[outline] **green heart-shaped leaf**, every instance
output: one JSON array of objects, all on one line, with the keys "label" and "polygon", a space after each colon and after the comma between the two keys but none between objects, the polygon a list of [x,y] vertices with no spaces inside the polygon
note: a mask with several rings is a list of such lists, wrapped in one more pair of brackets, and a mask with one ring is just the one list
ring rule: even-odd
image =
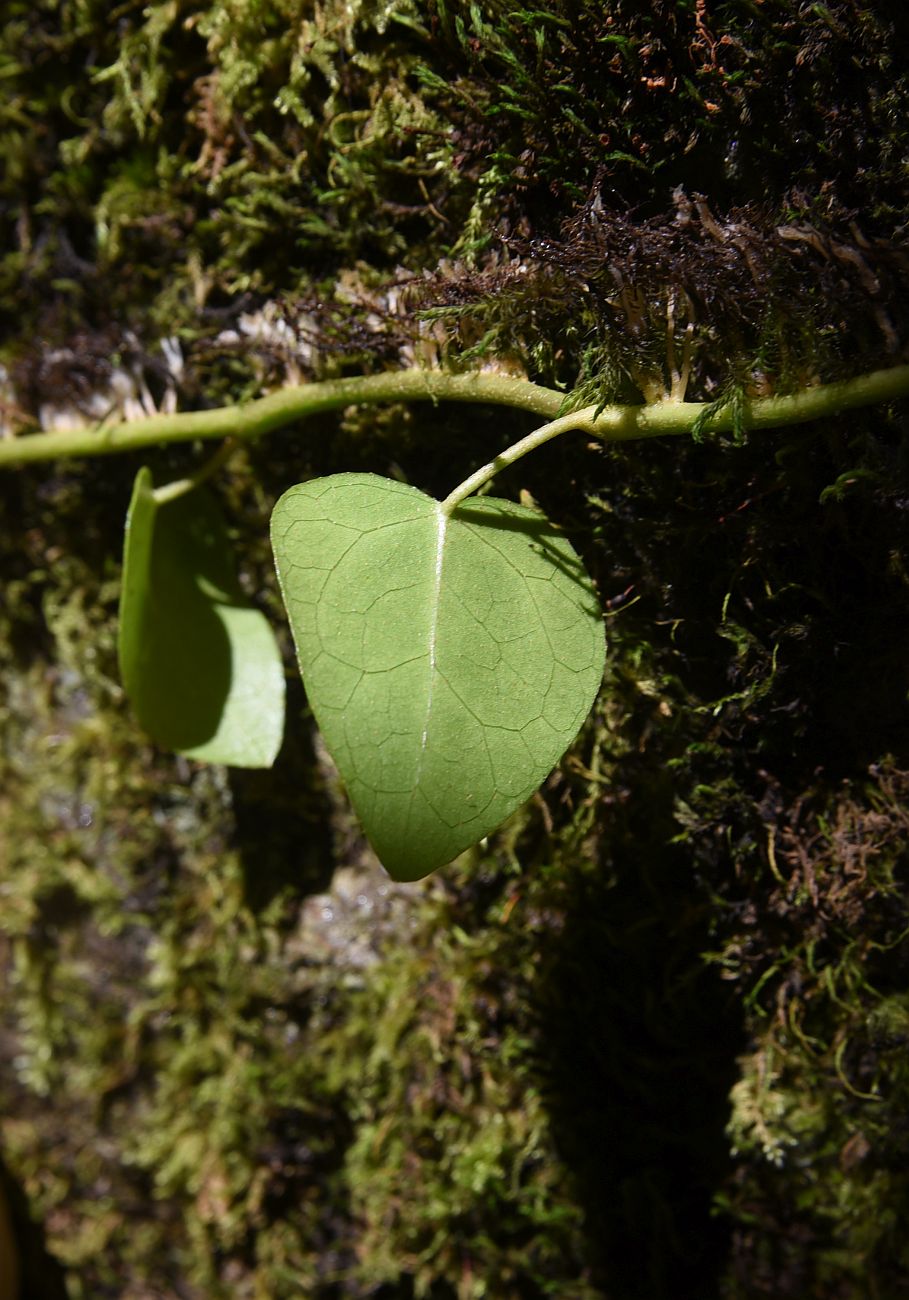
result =
[{"label": "green heart-shaped leaf", "polygon": [[413,488],[372,475],[340,474],[292,487],[277,503],[272,519],[272,540],[279,578],[310,703],[367,834],[386,869],[397,879],[419,879],[492,831],[533,793],[574,739],[593,702],[601,680],[605,653],[602,619],[591,584],[575,552],[541,514],[503,500],[487,498],[466,502],[447,519],[438,502]]},{"label": "green heart-shaped leaf", "polygon": [[145,467],[137,474],[127,519],[120,607],[119,660],[124,688],[144,728],[161,745],[200,760],[243,767],[270,767],[281,744],[284,718],[284,674],[279,650],[267,619],[244,598],[234,573],[229,539],[217,504],[208,492],[200,488],[162,505],[154,497],[151,472]]}]

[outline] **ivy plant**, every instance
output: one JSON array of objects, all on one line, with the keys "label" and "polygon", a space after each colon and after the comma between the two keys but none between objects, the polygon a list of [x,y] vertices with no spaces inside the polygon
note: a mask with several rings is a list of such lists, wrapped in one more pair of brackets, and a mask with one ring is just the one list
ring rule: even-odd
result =
[{"label": "ivy plant", "polygon": [[507,376],[414,370],[303,385],[233,408],[155,417],[106,429],[32,434],[0,442],[0,468],[63,456],[96,455],[189,438],[228,439],[194,477],[155,488],[147,467],[137,475],[126,522],[119,647],[122,682],[140,723],[158,743],[201,761],[269,768],[278,753],[284,728],[284,678],[278,646],[264,616],[245,598],[237,579],[224,522],[205,483],[244,438],[254,438],[315,411],[392,399],[497,401],[550,419],[476,471],[440,502],[411,486],[368,474],[341,473],[291,486],[275,505],[271,531],[276,567],[308,698],[361,822],[382,863],[395,879],[418,880],[489,834],[530,796],[572,744],[597,694],[605,658],[603,623],[593,585],[566,537],[537,510],[478,493],[499,471],[554,437],[577,429],[603,440],[774,427],[814,420],[844,409],[909,396],[909,365],[785,395],[725,406],[672,399],[637,405],[564,410],[565,395]]}]

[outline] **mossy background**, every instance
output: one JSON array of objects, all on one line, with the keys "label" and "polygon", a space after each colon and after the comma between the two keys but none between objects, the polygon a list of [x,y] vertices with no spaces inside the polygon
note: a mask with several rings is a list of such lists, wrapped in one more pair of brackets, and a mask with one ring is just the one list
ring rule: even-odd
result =
[{"label": "mossy background", "polygon": [[[388,886],[357,834],[292,676],[287,739],[271,774],[208,769],[157,751],[136,730],[116,679],[115,624],[122,525],[135,457],[4,472],[0,625],[0,1142],[31,1295],[83,1297],[554,1297],[583,1300],[895,1297],[909,1291],[909,910],[907,906],[909,551],[905,406],[759,436],[599,449],[567,436],[503,475],[500,492],[529,491],[583,553],[607,607],[608,666],[601,698],[574,750],[527,808],[485,846],[424,885]],[[413,356],[519,367],[578,401],[655,395],[690,365],[689,396],[725,400],[892,363],[906,346],[909,21],[891,4],[621,0],[530,8],[423,1],[10,2],[0,41],[0,348],[5,423],[25,431],[61,405],[74,417],[124,371],[187,408],[234,400],[291,377],[359,371]],[[441,493],[529,427],[525,416],[444,408],[349,412],[276,435],[238,456],[218,484],[250,595],[284,628],[265,540],[270,502],[306,474],[369,468]],[[199,463],[188,447],[148,457],[160,480]],[[179,342],[182,371],[167,368],[163,338]]]}]

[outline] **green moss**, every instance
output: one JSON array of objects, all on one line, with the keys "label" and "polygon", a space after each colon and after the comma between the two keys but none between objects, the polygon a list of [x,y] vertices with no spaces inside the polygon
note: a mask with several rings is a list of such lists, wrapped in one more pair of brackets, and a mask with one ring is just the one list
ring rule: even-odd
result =
[{"label": "green moss", "polygon": [[728,1294],[779,1294],[779,1277],[791,1277],[786,1294],[871,1294],[890,1291],[909,1265],[898,1225],[905,1217],[909,1187],[901,1171],[905,1155],[904,1109],[906,1104],[904,973],[906,959],[905,902],[900,882],[905,864],[905,776],[886,766],[872,772],[867,788],[844,788],[837,796],[805,801],[791,818],[769,828],[765,851],[777,882],[767,896],[766,913],[776,919],[776,952],[773,957],[739,936],[717,956],[727,975],[749,987],[748,1002],[754,1044],[733,1092],[730,1134],[741,1165],[725,1205],[740,1221],[734,1251],[753,1271],[749,1290],[732,1284]]},{"label": "green moss", "polygon": [[[891,767],[842,785],[855,726],[882,749],[890,724],[874,711],[836,718],[843,742],[835,747],[819,702],[829,685],[798,665],[852,630],[856,667],[889,652],[870,616],[877,605],[894,612],[892,476],[857,482],[852,496],[820,506],[820,488],[854,448],[831,438],[789,447],[785,486],[770,442],[730,450],[719,478],[716,447],[683,448],[671,462],[654,446],[617,450],[588,512],[571,500],[571,480],[599,466],[582,447],[521,467],[522,481],[571,531],[598,574],[610,609],[608,678],[597,714],[572,759],[490,849],[428,886],[407,887],[387,914],[369,870],[351,888],[356,921],[318,919],[342,897],[321,895],[334,861],[355,862],[364,850],[294,706],[290,745],[269,779],[210,771],[155,753],[136,735],[114,680],[114,548],[132,466],[38,474],[7,484],[9,601],[5,613],[2,930],[11,989],[2,1023],[16,1060],[0,1077],[4,1148],[79,1296],[136,1284],[228,1295],[245,1285],[275,1296],[348,1294],[654,1296],[717,1289],[729,1232],[735,1250],[728,1295],[814,1291],[845,1277],[857,1297],[869,1270],[884,1291],[901,1274],[899,1144],[904,1103],[903,778]],[[271,603],[259,534],[267,500],[241,464],[225,496],[254,587]],[[393,449],[432,474],[422,449],[441,417],[414,411],[403,447],[393,419],[367,442],[357,421],[340,436],[337,454],[371,463]],[[793,568],[792,527],[840,511]],[[847,606],[835,601],[858,529],[864,539]],[[719,526],[728,540],[708,579],[696,561]],[[740,511],[742,477],[773,515]],[[365,965],[348,961],[367,935]],[[284,481],[276,449],[267,470]]]},{"label": "green moss", "polygon": [[[906,465],[897,409],[746,440],[596,448],[565,438],[502,475],[503,493],[530,492],[584,554],[607,608],[608,670],[597,710],[575,750],[518,818],[438,881],[386,894],[317,743],[299,686],[291,686],[287,743],[272,774],[213,772],[157,752],[137,734],[117,682],[114,627],[121,528],[135,462],[35,469],[3,479],[0,695],[0,1127],[3,1149],[78,1297],[140,1290],[193,1295],[645,1298],[896,1295],[906,1287],[906,921],[903,882],[908,731]],[[689,393],[719,399],[885,363],[905,339],[905,23],[884,6],[631,3],[563,5],[200,3],[178,0],[123,6],[14,3],[1,37],[0,342],[25,422],[48,399],[86,403],[120,366],[141,368],[156,396],[166,386],[156,340],[177,334],[186,360],[178,397],[184,406],[230,401],[302,373],[395,362],[402,347],[425,359],[521,366],[587,403],[681,387],[689,341]],[[250,448],[219,484],[249,591],[282,626],[264,532],[271,500],[305,474],[372,469],[441,493],[528,427],[521,415],[446,407],[329,416]],[[157,477],[182,475],[197,453],[180,448],[154,458]],[[265,321],[286,320],[294,346],[239,322],[265,305]]]},{"label": "green moss", "polygon": [[[454,354],[518,355],[533,372],[572,387],[585,367],[606,395],[668,385],[667,309],[675,312],[677,367],[686,325],[695,325],[695,378],[711,392],[756,371],[762,383],[798,383],[817,369],[873,364],[904,331],[904,270],[892,241],[902,222],[901,29],[875,12],[855,23],[842,5],[804,17],[787,3],[766,15],[740,0],[705,18],[692,2],[665,8],[635,2],[528,9],[460,4],[329,5],[316,15],[282,0],[245,4],[160,0],[139,10],[126,5],[112,24],[103,5],[18,6],[0,41],[8,100],[0,118],[7,160],[0,293],[5,352],[21,359],[36,331],[49,342],[127,327],[148,345],[168,333],[206,342],[243,307],[280,294],[307,302],[325,300],[339,271],[360,259],[386,280],[395,267],[432,272],[447,255],[518,257],[541,272],[527,284],[506,271],[479,280],[458,266],[415,297],[416,308],[447,308]],[[782,111],[787,133],[766,128]],[[848,350],[842,347],[844,312],[850,317]]]},{"label": "green moss", "polygon": [[[141,1283],[166,1290],[182,1278],[205,1295],[233,1295],[239,1279],[269,1295],[332,1295],[346,1277],[351,1287],[385,1285],[443,1295],[455,1274],[476,1279],[463,1294],[479,1294],[491,1278],[501,1295],[554,1294],[590,1295],[581,1222],[526,1066],[533,941],[519,930],[504,934],[515,984],[498,972],[498,901],[479,947],[461,930],[439,951],[437,936],[452,923],[452,896],[438,885],[395,889],[395,923],[382,923],[374,869],[362,879],[377,914],[356,924],[367,937],[366,969],[340,962],[314,958],[311,913],[299,912],[301,879],[318,888],[329,866],[325,800],[313,799],[309,829],[298,790],[319,780],[309,748],[293,737],[267,787],[152,752],[136,734],[114,680],[113,584],[100,583],[94,568],[117,529],[113,512],[103,533],[71,539],[72,550],[55,556],[55,573],[30,568],[7,612],[3,792],[4,856],[0,864],[3,952],[14,998],[5,1003],[3,1029],[16,1043],[15,1066],[0,1075],[3,1144],[78,1298]],[[24,504],[32,519],[42,497],[58,538],[78,520],[79,500],[91,481],[74,475],[63,483],[50,476]],[[32,621],[31,593],[41,601],[49,644],[23,662],[13,654],[19,620]],[[439,1070],[452,1050],[466,1075],[439,1094]],[[43,528],[35,527],[34,554],[45,545]],[[389,1232],[388,1204],[402,1208]],[[242,475],[233,487],[238,503],[245,497]],[[348,813],[334,833],[350,837]],[[58,667],[42,689],[49,661]]]},{"label": "green moss", "polygon": [[335,5],[314,18],[279,0],[253,4],[219,3],[204,8],[176,0],[160,0],[139,10],[125,5],[112,23],[106,5],[20,7],[3,33],[3,63],[9,96],[2,121],[10,164],[3,183],[8,201],[23,205],[3,218],[2,300],[7,306],[13,293],[21,306],[18,318],[5,317],[6,329],[21,332],[24,305],[30,327],[60,336],[73,324],[138,323],[145,338],[189,324],[198,330],[198,309],[236,294],[289,292],[351,259],[364,255],[386,267],[415,254],[440,228],[432,209],[450,152],[441,122],[421,97],[408,67],[426,47],[427,35],[415,5]]}]

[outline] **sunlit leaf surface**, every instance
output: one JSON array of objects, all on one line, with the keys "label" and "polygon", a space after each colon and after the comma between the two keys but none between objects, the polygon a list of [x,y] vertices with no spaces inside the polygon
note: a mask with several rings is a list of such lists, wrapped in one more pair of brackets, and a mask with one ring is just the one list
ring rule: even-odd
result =
[{"label": "sunlit leaf surface", "polygon": [[591,584],[575,552],[540,513],[492,497],[466,502],[447,520],[436,501],[411,487],[370,475],[340,474],[293,487],[277,502],[271,540],[309,700],[370,841],[390,874],[399,879],[419,879],[492,831],[533,793],[573,741],[598,691],[604,663],[603,622]]},{"label": "sunlit leaf surface", "polygon": [[123,685],[144,729],[163,746],[198,759],[243,767],[271,767],[282,740],[284,713],[284,675],[277,643],[265,617],[246,600],[238,586],[225,525],[213,497],[202,488],[161,506],[154,500],[151,472],[145,467],[137,476],[127,519],[120,612],[119,657]]}]

